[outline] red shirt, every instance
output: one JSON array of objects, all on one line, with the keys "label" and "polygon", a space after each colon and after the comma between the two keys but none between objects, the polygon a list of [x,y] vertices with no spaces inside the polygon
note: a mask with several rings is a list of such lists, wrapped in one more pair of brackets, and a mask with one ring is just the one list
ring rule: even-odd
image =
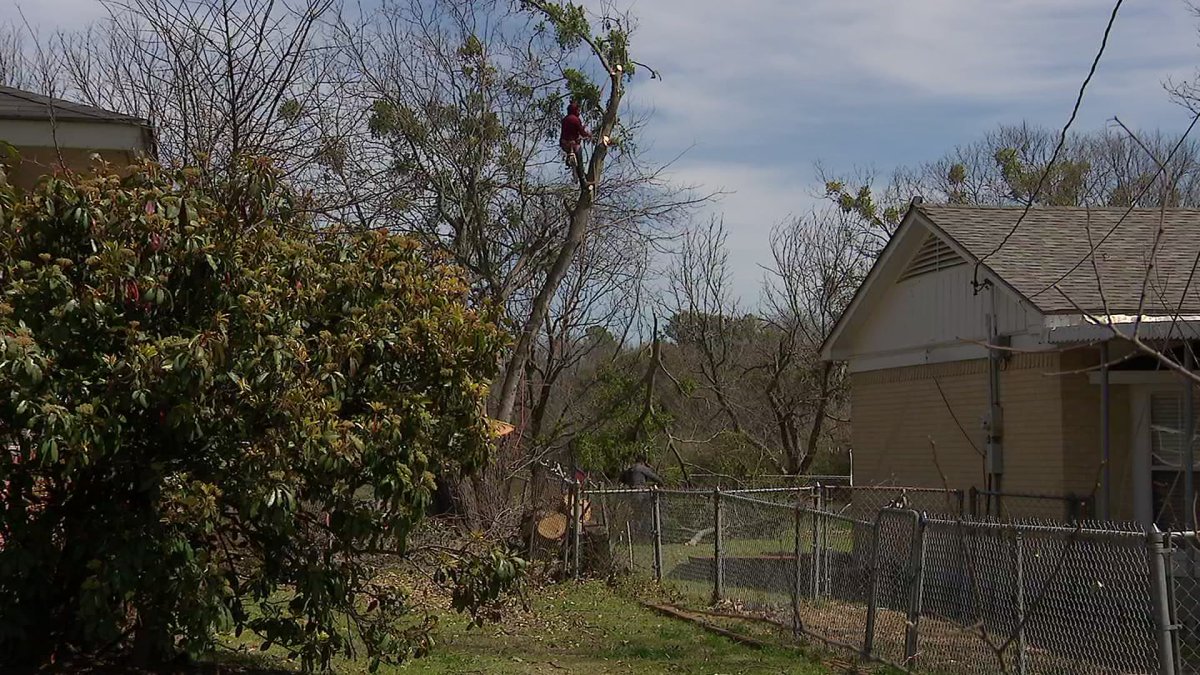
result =
[{"label": "red shirt", "polygon": [[590,138],[590,134],[586,129],[580,117],[577,106],[573,104],[569,107],[568,114],[562,119],[562,128],[560,138],[560,146],[565,150],[569,150],[573,144],[577,143],[583,138]]}]

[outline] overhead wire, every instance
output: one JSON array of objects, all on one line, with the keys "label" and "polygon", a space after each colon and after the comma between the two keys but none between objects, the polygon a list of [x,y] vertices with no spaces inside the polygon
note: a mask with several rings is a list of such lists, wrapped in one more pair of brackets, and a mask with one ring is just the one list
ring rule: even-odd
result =
[{"label": "overhead wire", "polygon": [[1100,46],[1092,62],[1087,75],[1080,86],[1070,117],[1062,128],[1058,142],[1034,189],[1030,194],[1022,212],[1012,227],[992,250],[976,261],[973,272],[972,286],[976,295],[984,284],[980,283],[978,277],[979,268],[990,258],[1000,252],[1021,226],[1044,187],[1066,143],[1070,129],[1077,119],[1086,91],[1096,72],[1100,61],[1107,47],[1116,18],[1124,0],[1116,0],[1105,28]]}]

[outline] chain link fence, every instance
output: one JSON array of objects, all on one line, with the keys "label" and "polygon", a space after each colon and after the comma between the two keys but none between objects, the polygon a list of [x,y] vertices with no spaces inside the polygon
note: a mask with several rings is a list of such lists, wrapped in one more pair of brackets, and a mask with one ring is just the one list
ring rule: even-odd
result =
[{"label": "chain link fence", "polygon": [[1169,562],[1166,570],[1169,580],[1170,606],[1173,611],[1169,618],[1170,622],[1179,628],[1176,643],[1176,673],[1200,674],[1200,537],[1194,532],[1169,534],[1163,545]]},{"label": "chain link fence", "polygon": [[890,486],[854,486],[821,484],[817,488],[819,495],[819,509],[862,520],[872,520],[879,511],[888,507],[897,506],[935,514],[957,517],[965,513],[965,493],[960,490],[933,488],[921,488]]},{"label": "chain link fence", "polygon": [[715,557],[715,501],[713,492],[668,492],[660,497],[662,567],[658,579],[667,583],[683,597],[686,603],[699,606],[712,601],[716,582]]},{"label": "chain link fence", "polygon": [[611,490],[585,493],[585,500],[592,512],[592,523],[581,528],[578,561],[591,569],[631,573],[638,576],[657,578],[655,551],[655,507],[662,502],[654,492],[643,490]]},{"label": "chain link fence", "polygon": [[989,491],[972,488],[968,491],[967,512],[973,517],[979,518],[994,515],[1006,520],[1017,521],[1047,520],[1071,523],[1086,522],[1096,517],[1094,500],[1090,497],[1070,495],[1056,495]]},{"label": "chain link fence", "polygon": [[1117,524],[1012,523],[965,514],[963,494],[956,491],[815,486],[799,488],[732,490],[590,490],[579,501],[590,506],[593,520],[576,528],[576,572],[603,571],[592,562],[608,560],[611,568],[663,582],[688,607],[758,619],[902,668],[943,673],[1200,673],[1200,538],[1140,532]]},{"label": "chain link fence", "polygon": [[797,558],[795,517],[796,507],[763,498],[778,493],[755,494],[755,493],[720,494],[721,525],[715,549],[719,566],[718,579],[714,596],[717,602],[737,611],[759,613],[781,622],[791,617],[798,571],[795,564]]}]

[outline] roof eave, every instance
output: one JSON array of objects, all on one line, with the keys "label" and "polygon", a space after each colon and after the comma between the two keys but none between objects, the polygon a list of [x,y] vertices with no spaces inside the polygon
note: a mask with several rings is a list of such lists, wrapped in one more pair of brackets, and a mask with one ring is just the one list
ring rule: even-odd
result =
[{"label": "roof eave", "polygon": [[147,120],[132,117],[123,119],[112,117],[80,117],[74,116],[58,117],[30,115],[7,115],[0,113],[0,120],[19,121],[44,121],[48,122],[52,120],[56,123],[93,123],[120,124],[150,128],[151,124]]},{"label": "roof eave", "polygon": [[1157,340],[1182,339],[1187,334],[1196,335],[1200,330],[1200,315],[1162,316],[1105,315],[1067,314],[1047,315],[1045,322],[1047,343],[1056,345],[1100,342],[1115,339],[1124,339],[1135,337],[1145,340]]}]

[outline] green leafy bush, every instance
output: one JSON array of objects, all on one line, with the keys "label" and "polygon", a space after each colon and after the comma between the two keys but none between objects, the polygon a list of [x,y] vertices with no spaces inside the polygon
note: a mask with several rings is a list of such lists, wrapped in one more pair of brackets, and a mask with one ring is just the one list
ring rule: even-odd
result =
[{"label": "green leafy bush", "polygon": [[189,171],[169,175],[150,165],[125,178],[49,177],[31,195],[0,187],[0,486],[0,664],[23,664],[126,647],[144,663],[212,649],[214,631],[250,628],[315,669],[361,641],[373,659],[394,660],[421,650],[426,642],[401,620],[406,605],[400,592],[373,582],[366,557],[379,549],[398,551],[432,499],[435,475],[452,475],[484,463],[490,439],[481,409],[503,340],[489,311],[470,308],[465,279],[408,238],[327,228],[315,233],[262,164],[218,189]]}]

